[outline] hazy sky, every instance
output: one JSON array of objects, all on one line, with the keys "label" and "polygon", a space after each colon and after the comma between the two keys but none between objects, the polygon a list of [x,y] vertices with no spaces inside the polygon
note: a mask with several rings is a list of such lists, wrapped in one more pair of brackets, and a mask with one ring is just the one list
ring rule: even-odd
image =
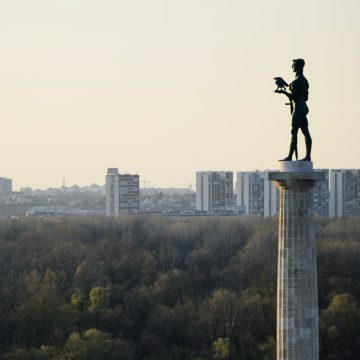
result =
[{"label": "hazy sky", "polygon": [[[306,61],[305,74],[310,83],[309,116],[310,131],[313,138],[313,159],[316,167],[360,168],[360,87],[360,0],[246,0],[0,0],[0,112],[1,130],[0,153],[0,176],[13,177],[15,188],[24,186],[39,187],[60,186],[64,177],[68,184],[103,184],[107,167],[118,167],[121,172],[137,173],[152,186],[185,187],[195,182],[195,170],[245,170],[277,168],[277,159],[287,156],[290,138],[290,119],[285,97],[274,93],[274,75],[292,81],[291,60],[302,56]],[[304,155],[303,136],[299,133],[300,155]]]}]

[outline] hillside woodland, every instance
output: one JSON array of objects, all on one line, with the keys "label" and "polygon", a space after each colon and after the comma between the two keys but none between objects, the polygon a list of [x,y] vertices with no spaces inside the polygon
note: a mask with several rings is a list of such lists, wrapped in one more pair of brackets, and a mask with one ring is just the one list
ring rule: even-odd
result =
[{"label": "hillside woodland", "polygon": [[[68,217],[64,218],[1,220],[0,228],[0,358],[6,360],[116,360],[203,360],[208,359],[275,360],[277,219],[265,219],[247,217],[190,219],[185,221],[171,221],[161,217],[140,218]],[[360,358],[360,218],[329,220],[316,219],[320,320],[320,338],[321,360],[353,360]]]}]

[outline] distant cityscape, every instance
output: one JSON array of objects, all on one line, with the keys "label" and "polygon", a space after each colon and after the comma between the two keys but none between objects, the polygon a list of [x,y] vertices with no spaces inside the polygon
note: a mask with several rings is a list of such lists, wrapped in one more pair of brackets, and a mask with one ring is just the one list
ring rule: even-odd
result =
[{"label": "distant cityscape", "polygon": [[[236,172],[236,178],[234,183],[234,173],[230,171],[196,171],[196,192],[190,188],[157,188],[145,187],[146,181],[140,189],[140,176],[132,174],[121,174],[117,168],[108,168],[105,178],[105,185],[94,184],[84,187],[74,185],[70,187],[64,186],[42,190],[24,187],[17,191],[12,190],[12,179],[0,177],[0,218],[9,218],[31,216],[104,215],[110,216],[159,214],[165,216],[177,218],[184,218],[196,216],[235,216],[250,215],[264,217],[269,217],[277,215],[279,204],[279,191],[274,184],[268,180],[268,171],[246,171]],[[313,191],[314,209],[316,215],[325,218],[359,216],[360,212],[360,169],[317,169],[325,174],[325,180],[317,184]]]}]

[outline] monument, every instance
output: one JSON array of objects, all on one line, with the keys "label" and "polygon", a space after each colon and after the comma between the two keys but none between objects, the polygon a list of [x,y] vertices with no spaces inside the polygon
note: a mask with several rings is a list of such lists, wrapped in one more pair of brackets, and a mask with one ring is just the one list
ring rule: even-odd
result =
[{"label": "monument", "polygon": [[[301,59],[293,60],[293,69],[296,74],[296,78],[289,86],[282,78],[275,78],[278,88],[275,92],[285,94],[290,102],[292,119],[291,142],[288,156],[280,162],[280,171],[269,173],[269,179],[274,181],[280,190],[280,199],[278,249],[277,306],[277,360],[319,360],[317,280],[316,255],[313,216],[313,195],[312,190],[316,182],[323,179],[323,174],[313,170],[313,165],[311,161],[311,140],[306,116],[308,112],[307,104],[309,84],[303,75],[303,69],[305,62]],[[300,128],[305,136],[306,150],[306,155],[304,159],[299,161],[292,161],[293,154],[297,155],[297,133]],[[289,93],[282,88],[289,87]]]},{"label": "monument", "polygon": [[[303,73],[303,69],[305,65],[305,61],[302,59],[295,59],[292,66],[293,70],[296,74],[295,80],[289,85],[280,77],[274,78],[278,87],[274,92],[283,94],[287,96],[290,102],[286,104],[290,106],[292,119],[291,142],[288,156],[282,160],[285,161],[291,161],[294,151],[297,159],[297,133],[300,128],[305,137],[306,151],[306,155],[303,161],[311,161],[311,154],[312,140],[308,128],[308,123],[306,115],[308,114],[309,110],[306,103],[308,100],[308,94],[309,84]],[[285,87],[289,87],[290,93],[284,90]]]}]

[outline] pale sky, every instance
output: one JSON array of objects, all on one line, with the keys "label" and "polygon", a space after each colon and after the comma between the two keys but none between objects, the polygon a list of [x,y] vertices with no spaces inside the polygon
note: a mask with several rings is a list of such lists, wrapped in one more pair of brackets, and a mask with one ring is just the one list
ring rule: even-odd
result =
[{"label": "pale sky", "polygon": [[[118,167],[120,172],[137,173],[153,187],[185,187],[194,182],[196,170],[234,170],[277,169],[277,160],[287,155],[290,141],[290,117],[285,97],[274,93],[274,76],[281,76],[290,82],[294,76],[291,70],[292,59],[302,57],[306,60],[305,75],[310,83],[309,108],[309,124],[312,137],[314,166],[318,168],[360,168],[360,109],[359,105],[360,63],[360,0],[354,0],[118,0],[0,0],[0,119],[1,123],[0,160],[0,176],[13,177],[15,189],[25,186],[40,188],[60,186],[64,177],[68,185],[103,184],[107,167]],[[299,132],[300,156],[304,156],[303,136]]]}]

